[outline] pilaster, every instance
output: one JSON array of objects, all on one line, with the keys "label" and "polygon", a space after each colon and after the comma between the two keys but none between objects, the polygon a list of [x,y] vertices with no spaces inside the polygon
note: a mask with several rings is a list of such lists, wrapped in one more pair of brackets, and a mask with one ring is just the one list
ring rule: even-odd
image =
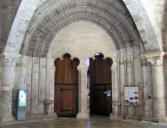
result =
[{"label": "pilaster", "polygon": [[131,56],[130,56],[128,57],[127,58],[126,64],[127,68],[127,85],[133,85],[134,83],[134,76],[133,71],[134,73],[133,69],[134,70],[133,66],[134,66],[133,62],[134,60],[132,59],[135,59]]},{"label": "pilaster", "polygon": [[147,60],[151,63],[152,73],[153,90],[153,97],[154,95],[153,99],[154,103],[153,101],[154,107],[154,119],[159,121],[162,122],[167,122],[166,118],[167,114],[166,112],[167,104],[166,106],[167,102],[166,100],[167,98],[166,93],[165,78],[164,71],[163,60],[164,62],[163,58],[163,54],[158,54],[160,55],[146,56]]},{"label": "pilaster", "polygon": [[15,70],[16,62],[19,56],[18,54],[15,55],[14,53],[13,55],[6,53],[4,53],[0,55],[0,121],[10,121],[14,119],[12,113],[12,98],[13,90],[15,79]]},{"label": "pilaster", "polygon": [[84,60],[82,61],[81,59],[80,64],[78,67],[79,75],[79,111],[77,115],[77,118],[80,119],[88,119],[89,117],[87,103],[87,75],[88,67],[86,65]]},{"label": "pilaster", "polygon": [[145,120],[152,121],[153,115],[154,106],[153,105],[153,92],[152,79],[152,75],[151,66],[150,64],[144,56],[141,56],[141,62],[143,82],[143,89],[144,87],[143,92],[144,90],[143,94],[144,92],[143,103],[144,107],[143,118]]},{"label": "pilaster", "polygon": [[121,110],[121,102],[119,96],[120,98],[119,94],[120,89],[121,90],[119,79],[120,79],[119,76],[120,78],[119,73],[119,65],[120,67],[119,62],[119,58],[112,58],[113,62],[112,67],[111,65],[112,79],[112,111],[114,111],[110,114],[110,118],[118,118],[120,116]]},{"label": "pilaster", "polygon": [[127,78],[126,80],[127,76],[127,74],[126,70],[127,72],[126,67],[126,57],[121,57],[119,62],[120,66],[120,72],[119,70],[120,80],[120,86],[119,93],[119,97],[121,104],[121,112],[123,112],[123,106],[122,108],[123,102],[123,94],[122,96],[123,92],[123,86],[127,84]]}]

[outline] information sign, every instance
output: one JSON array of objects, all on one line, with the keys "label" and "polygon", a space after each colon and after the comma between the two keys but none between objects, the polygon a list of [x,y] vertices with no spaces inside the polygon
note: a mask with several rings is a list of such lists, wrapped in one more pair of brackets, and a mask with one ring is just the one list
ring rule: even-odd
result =
[{"label": "information sign", "polygon": [[27,91],[23,89],[19,89],[18,92],[18,98],[17,113],[17,120],[26,120],[26,99]]},{"label": "information sign", "polygon": [[138,87],[125,87],[124,90],[125,88],[124,92],[124,96],[125,100],[126,103],[135,104],[139,103],[139,92]]},{"label": "information sign", "polygon": [[20,90],[19,93],[19,107],[25,107],[26,105],[26,90]]}]

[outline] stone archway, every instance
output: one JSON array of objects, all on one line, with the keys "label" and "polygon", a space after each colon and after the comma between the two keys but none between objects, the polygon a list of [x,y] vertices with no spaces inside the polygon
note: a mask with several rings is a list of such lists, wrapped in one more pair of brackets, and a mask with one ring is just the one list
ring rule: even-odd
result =
[{"label": "stone archway", "polygon": [[[134,81],[134,77],[138,78],[139,77],[134,75],[135,70],[135,66],[134,66],[136,62],[140,61],[139,57],[144,51],[143,44],[141,43],[141,39],[138,32],[136,31],[136,27],[134,26],[133,21],[130,15],[125,15],[127,14],[127,10],[121,2],[117,1],[110,1],[106,0],[105,2],[97,0],[93,1],[92,0],[84,1],[79,1],[71,0],[55,2],[51,0],[52,1],[44,3],[36,12],[32,20],[33,22],[29,26],[29,33],[25,36],[25,40],[22,46],[20,53],[28,56],[39,57],[43,57],[50,56],[49,48],[53,48],[52,46],[54,38],[57,35],[67,26],[79,21],[87,21],[95,24],[101,27],[109,36],[113,41],[115,48],[115,56],[113,57],[115,65],[113,70],[116,75],[113,75],[113,79],[115,80],[115,87],[114,88],[118,93],[114,95],[115,99],[114,100],[114,110],[119,111],[121,104],[121,89],[124,84],[131,83],[137,83],[142,80]],[[106,50],[102,49],[107,45],[101,44],[102,48],[98,48],[95,50],[88,50],[89,55],[83,57],[81,53],[82,59],[80,58],[82,64],[78,67],[81,71],[81,77],[83,76],[82,82],[86,81],[85,76],[87,68],[84,64],[86,58],[92,57],[97,52],[102,52],[105,56],[112,55],[107,53],[108,49]],[[57,53],[53,53],[50,58],[55,59],[56,56],[60,56],[66,52],[69,52],[73,56],[77,56],[78,58],[78,53],[73,50],[69,48],[64,48],[63,51],[59,49]],[[88,111],[86,109],[86,108],[80,108],[82,115],[77,117],[86,117],[88,116],[82,113]],[[79,101],[84,104],[80,106],[84,106],[87,104],[85,98],[84,101],[85,102]],[[87,45],[89,49],[93,43],[90,43],[90,45]],[[84,48],[79,51],[85,53]],[[86,97],[86,94],[81,95],[81,97]],[[56,46],[57,50],[61,44]],[[68,46],[68,42],[63,45]],[[135,56],[138,58],[135,61]],[[109,46],[108,44],[108,48],[112,48]],[[135,65],[138,67],[141,65]],[[119,112],[115,112],[116,115]],[[119,75],[121,71],[121,76]],[[54,51],[54,49],[51,50]]]},{"label": "stone archway", "polygon": [[[79,21],[79,22],[74,23],[67,26],[60,31],[55,37],[50,46],[48,56],[48,63],[52,63],[54,59],[62,56],[63,54],[69,52],[73,59],[73,57],[77,57],[80,61],[79,67],[78,67],[80,79],[79,77],[79,112],[77,116],[77,118],[88,118],[89,112],[88,114],[87,101],[87,74],[88,68],[85,62],[86,62],[87,58],[94,57],[95,53],[99,52],[100,51],[104,53],[105,57],[107,56],[114,57],[116,56],[116,51],[114,43],[110,37],[108,35],[102,28],[97,25],[90,22],[83,21]],[[52,73],[52,70],[48,71]],[[49,76],[50,79],[53,76]],[[50,80],[48,81],[52,81],[54,80]],[[53,86],[53,83],[49,83],[52,84]],[[72,32],[70,31],[73,30]]]},{"label": "stone archway", "polygon": [[[89,1],[82,0],[78,1],[72,0],[67,0],[55,1],[50,0],[37,9],[32,19],[26,34],[24,42],[20,51],[21,55],[29,56],[27,60],[28,65],[25,69],[24,65],[21,64],[22,70],[27,70],[27,74],[23,76],[23,80],[19,83],[24,83],[29,91],[28,104],[28,112],[32,114],[39,114],[44,113],[42,100],[51,98],[50,99],[54,97],[53,88],[54,83],[53,78],[53,72],[54,66],[52,61],[61,56],[67,52],[74,56],[78,57],[81,61],[79,66],[80,78],[80,100],[80,105],[79,109],[78,118],[88,118],[87,107],[86,90],[84,85],[86,82],[87,68],[85,65],[86,58],[93,57],[96,52],[100,52],[104,53],[104,56],[110,57],[114,60],[112,69],[114,74],[113,77],[114,82],[113,87],[117,93],[112,96],[114,96],[113,101],[114,113],[116,116],[120,113],[119,109],[121,105],[121,89],[124,84],[128,84],[135,83],[135,84],[142,83],[142,79],[141,64],[140,55],[144,52],[140,37],[137,31],[133,21],[128,12],[126,8],[121,2],[117,1],[111,1],[107,0],[103,1],[97,0],[87,0]],[[96,36],[94,39],[99,39],[94,43],[90,43],[84,46],[84,49],[78,46],[85,43],[81,42],[75,45],[70,44],[70,48],[68,43],[63,43],[59,41],[55,41],[61,43],[54,43],[54,38],[60,34],[65,28],[78,22],[79,21],[93,23],[102,28],[103,32]],[[96,32],[101,32],[100,28],[96,27],[91,30],[99,30]],[[76,47],[81,48],[77,50],[78,51],[71,49]],[[105,36],[107,41],[102,40],[99,44],[100,39],[104,39]],[[14,80],[14,74],[12,74],[12,80]],[[7,114],[11,117],[11,111]],[[20,45],[17,48],[12,50],[20,49]],[[63,50],[58,48],[62,48],[59,46],[63,46]],[[26,83],[25,84],[24,79],[27,79]],[[83,27],[82,30],[83,30],[87,27]],[[21,75],[21,70],[16,76],[20,73]],[[4,106],[3,105],[3,109],[6,110]],[[90,35],[87,32],[86,35]],[[14,67],[12,64],[12,70]],[[52,108],[50,112],[53,112]],[[5,71],[8,73],[10,71]],[[81,28],[81,26],[77,27]],[[135,72],[139,72],[138,74]],[[17,85],[17,79],[16,82]]]},{"label": "stone archway", "polygon": [[[45,16],[45,12],[49,14],[49,9],[58,7],[59,6],[59,2],[58,0],[50,0],[46,1],[46,0],[41,1],[39,0],[28,2],[26,0],[22,0],[22,1],[19,8],[15,6],[14,8],[18,8],[18,11],[13,22],[13,25],[11,29],[11,30],[10,34],[8,28],[10,27],[4,26],[7,31],[8,31],[3,39],[2,41],[3,41],[2,45],[0,45],[0,51],[11,52],[19,53],[20,48],[23,42],[24,42],[24,38],[26,34],[28,28],[30,27],[29,24],[31,24],[38,19],[41,20],[41,18]],[[149,16],[146,11],[144,5],[141,0],[135,1],[126,0],[118,1],[110,1],[106,0],[107,3],[108,1],[108,5],[113,4],[113,6],[116,10],[123,10],[124,6],[126,6],[128,10],[134,21],[140,34],[143,41],[148,43],[144,44],[146,47],[146,51],[149,50],[151,45],[156,45],[157,49],[158,49],[157,41],[155,33],[150,34],[150,31],[153,31],[153,27],[150,22]],[[75,1],[76,0],[70,1],[66,1],[64,0],[63,4],[68,4],[73,3],[79,6],[81,5],[85,5],[87,6],[90,2],[94,2],[92,1],[85,0]],[[26,18],[21,15],[23,15],[23,11],[28,14]],[[143,32],[143,28],[147,28],[146,27],[150,29],[146,29]],[[8,39],[4,39],[5,38],[9,37],[7,42],[3,42],[7,40]],[[5,5],[8,5],[8,2],[4,2]],[[5,9],[11,10],[11,7]],[[2,23],[5,22],[5,18],[2,22]],[[11,24],[13,19],[11,17]],[[20,3],[18,2],[17,1],[16,5]],[[115,7],[114,6],[118,6],[118,9]],[[138,12],[142,11],[142,13],[141,14]],[[58,5],[58,6],[54,7],[52,7],[56,5]],[[6,12],[10,13],[10,10]],[[139,19],[144,19],[142,20],[137,20]],[[143,35],[148,35],[146,36],[141,36]],[[122,3],[122,7],[120,6]],[[22,24],[22,26],[18,25]],[[30,29],[30,31],[28,33],[32,31]],[[62,11],[62,9],[59,10]],[[125,14],[127,14],[126,11]]]},{"label": "stone archway", "polygon": [[[67,5],[65,1],[63,1],[59,2],[61,3],[54,4],[50,4],[54,7],[47,10],[47,14],[41,6],[41,8],[44,12],[40,15],[34,15],[35,20],[36,19],[40,19],[41,15],[43,18],[43,20],[37,20],[31,24],[30,23],[29,30],[31,31],[25,38],[24,44],[22,46],[21,53],[30,56],[35,56],[46,57],[48,52],[48,49],[53,39],[58,32],[66,26],[70,24],[79,21],[83,21],[81,20],[92,22],[102,27],[114,41],[117,48],[118,49],[124,49],[126,52],[126,48],[130,46],[131,47],[139,47],[141,42],[141,40],[135,27],[131,21],[131,17],[127,17],[125,14],[126,10],[123,6],[123,5],[116,1],[110,3],[109,1],[104,2],[98,1],[91,1],[83,2],[85,1],[78,2],[71,0],[69,0]],[[39,13],[38,11],[35,13],[39,14],[41,10],[39,7]],[[122,8],[121,12],[118,12],[119,8]],[[50,2],[49,5],[46,3],[47,4],[42,6],[49,6]],[[126,19],[128,18],[129,20]]]}]

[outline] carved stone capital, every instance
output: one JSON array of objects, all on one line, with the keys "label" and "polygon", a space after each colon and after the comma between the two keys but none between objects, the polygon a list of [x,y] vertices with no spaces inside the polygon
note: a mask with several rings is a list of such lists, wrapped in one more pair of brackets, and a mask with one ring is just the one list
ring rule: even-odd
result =
[{"label": "carved stone capital", "polygon": [[126,62],[128,67],[130,67],[132,65],[134,57],[133,59],[133,56],[128,56]]},{"label": "carved stone capital", "polygon": [[147,61],[148,61],[153,65],[158,66],[162,66],[163,65],[163,61],[161,57],[159,56],[155,56],[157,57],[147,57]]},{"label": "carved stone capital", "polygon": [[119,59],[120,65],[125,65],[126,63],[127,58],[126,57],[122,57]]},{"label": "carved stone capital", "polygon": [[144,55],[147,61],[150,62],[152,66],[163,66],[163,55],[159,53],[155,53],[157,54],[153,53],[149,54],[151,53],[147,54]]},{"label": "carved stone capital", "polygon": [[14,66],[16,64],[17,60],[16,58],[10,57],[6,57],[0,56],[0,66]]},{"label": "carved stone capital", "polygon": [[8,53],[2,53],[0,56],[0,66],[15,66],[15,65],[17,61],[20,56],[21,55],[17,54],[12,53],[14,54]]},{"label": "carved stone capital", "polygon": [[115,70],[117,66],[119,63],[119,58],[118,57],[114,57],[112,58],[113,62],[113,63],[111,67],[111,70]]}]

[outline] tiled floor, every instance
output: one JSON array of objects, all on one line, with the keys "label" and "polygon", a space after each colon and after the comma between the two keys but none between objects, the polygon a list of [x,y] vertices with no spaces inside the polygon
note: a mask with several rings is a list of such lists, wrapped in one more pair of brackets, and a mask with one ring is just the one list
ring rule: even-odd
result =
[{"label": "tiled floor", "polygon": [[145,122],[131,121],[112,120],[107,117],[94,116],[96,117],[92,117],[88,120],[80,120],[73,118],[59,118],[55,120],[44,121],[27,123],[22,123],[24,122],[14,124],[6,125],[0,125],[0,128],[167,128],[167,125],[158,124]]}]

